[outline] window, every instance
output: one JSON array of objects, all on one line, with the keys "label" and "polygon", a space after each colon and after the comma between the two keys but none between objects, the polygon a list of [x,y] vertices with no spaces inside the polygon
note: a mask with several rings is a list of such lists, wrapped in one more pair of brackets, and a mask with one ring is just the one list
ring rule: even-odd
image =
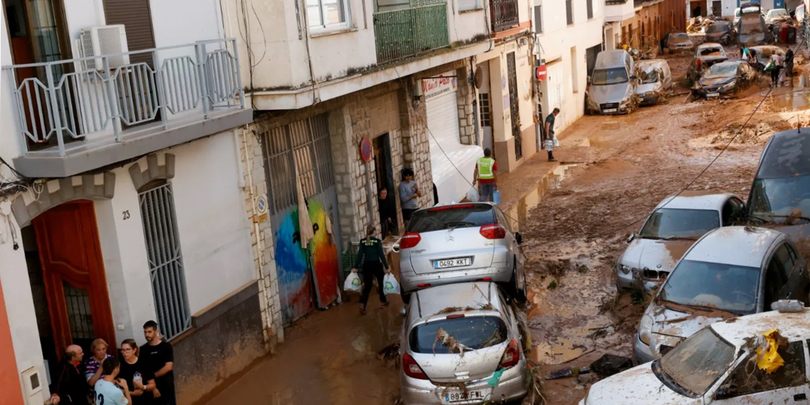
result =
[{"label": "window", "polygon": [[748,359],[744,361],[731,373],[729,377],[719,388],[717,394],[717,399],[727,399],[760,392],[771,391],[776,389],[801,386],[806,383],[804,351],[802,342],[791,342],[786,348],[780,348],[778,352],[784,361],[784,365],[771,374],[767,374],[764,370],[760,370],[757,365],[755,352],[750,355]]},{"label": "window", "polygon": [[587,16],[588,20],[593,19],[593,0],[586,0]]},{"label": "window", "polygon": [[728,226],[737,224],[744,219],[745,212],[745,208],[743,203],[735,198],[733,198],[726,202],[723,208],[723,222],[722,226]]},{"label": "window", "polygon": [[488,93],[479,93],[480,118],[480,125],[483,127],[491,127],[491,118],[490,99]]},{"label": "window", "polygon": [[794,260],[786,244],[781,245],[775,253],[775,256],[782,265],[783,269],[789,274],[794,266]]},{"label": "window", "polygon": [[573,11],[573,7],[572,0],[566,0],[566,9],[567,25],[572,25],[574,22]]},{"label": "window", "polygon": [[480,3],[480,0],[459,0],[459,11],[463,11],[476,10],[483,8],[482,7]]},{"label": "window", "polygon": [[578,92],[578,83],[579,79],[578,70],[578,59],[577,52],[575,47],[570,47],[571,69],[571,80],[573,94]]},{"label": "window", "polygon": [[542,7],[542,6],[543,5],[538,5],[534,7],[534,16],[535,32],[538,33],[542,33],[543,31]]},{"label": "window", "polygon": [[307,17],[311,28],[325,29],[347,24],[348,20],[348,0],[307,0]]},{"label": "window", "polygon": [[771,304],[781,298],[782,298],[781,293],[788,279],[788,277],[782,263],[778,259],[776,253],[771,259],[766,270],[765,281],[763,288],[764,298],[763,296],[764,308],[769,309]]},{"label": "window", "polygon": [[[660,363],[653,363],[653,372],[657,374],[662,373],[669,377],[661,380],[666,383],[670,380],[679,387],[694,395],[702,395],[729,366],[735,360],[734,347],[715,334],[713,328],[707,327],[697,333],[677,346],[661,358]],[[660,368],[655,365],[660,364]]]},{"label": "window", "polygon": [[437,336],[440,336],[442,330],[461,344],[472,350],[477,350],[497,345],[505,341],[508,335],[508,329],[501,318],[494,316],[473,316],[467,315],[466,317],[433,321],[421,324],[411,330],[409,341],[411,350],[417,353],[428,353],[439,354],[458,353],[456,348],[441,343],[437,344]]},{"label": "window", "polygon": [[180,244],[171,184],[164,183],[139,193],[140,208],[144,232],[155,307],[160,328],[168,340],[175,337],[188,329],[191,325],[182,254]]}]

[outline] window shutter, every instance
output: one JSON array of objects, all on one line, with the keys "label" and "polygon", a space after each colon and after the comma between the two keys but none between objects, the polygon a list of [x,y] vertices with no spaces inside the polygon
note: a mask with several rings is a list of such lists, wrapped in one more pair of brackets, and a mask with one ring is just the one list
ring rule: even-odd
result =
[{"label": "window shutter", "polygon": [[458,0],[459,2],[459,10],[462,11],[471,10],[479,8],[478,1],[479,0]]},{"label": "window shutter", "polygon": [[[148,49],[156,47],[154,38],[149,0],[103,0],[107,25],[122,24],[125,26],[128,50],[132,51]],[[145,62],[152,66],[152,55],[148,53],[130,55],[130,64]]]}]

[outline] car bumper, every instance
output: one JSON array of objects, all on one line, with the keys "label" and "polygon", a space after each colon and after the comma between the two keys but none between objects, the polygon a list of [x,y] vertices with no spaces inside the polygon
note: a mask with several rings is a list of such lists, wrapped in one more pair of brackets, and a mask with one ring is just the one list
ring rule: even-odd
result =
[{"label": "car bumper", "polygon": [[[469,405],[487,403],[494,401],[509,401],[521,399],[528,394],[528,371],[525,358],[513,367],[505,371],[497,385],[491,388],[487,383],[489,377],[466,384],[467,390],[483,390],[487,393],[491,392],[485,400],[477,400],[453,403],[458,404]],[[449,388],[435,385],[431,381],[414,379],[400,373],[400,382],[402,403],[406,405],[430,405],[443,403],[441,397],[443,392]]]},{"label": "car bumper", "polygon": [[409,293],[418,289],[417,285],[426,284],[433,286],[476,281],[486,278],[490,278],[492,282],[501,283],[506,283],[512,280],[514,269],[509,265],[504,262],[502,266],[473,269],[445,270],[446,271],[422,274],[417,274],[410,268],[401,270],[400,285],[403,293]]},{"label": "car bumper", "polygon": [[732,90],[710,89],[706,89],[700,88],[702,89],[696,89],[692,91],[698,96],[703,97],[708,99],[715,98],[722,98],[729,97],[733,95],[733,87]]},{"label": "car bumper", "polygon": [[643,364],[655,360],[659,358],[652,350],[649,346],[640,340],[638,332],[634,337],[634,355],[636,360],[638,364]]}]

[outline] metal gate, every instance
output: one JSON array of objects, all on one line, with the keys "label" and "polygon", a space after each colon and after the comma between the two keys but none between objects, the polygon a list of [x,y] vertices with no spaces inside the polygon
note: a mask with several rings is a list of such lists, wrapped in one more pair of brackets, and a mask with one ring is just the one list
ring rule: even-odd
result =
[{"label": "metal gate", "polygon": [[511,52],[507,54],[507,64],[508,86],[510,105],[510,110],[512,125],[512,133],[515,140],[515,155],[516,159],[522,158],[522,139],[520,127],[519,104],[518,94],[516,73],[515,52]]},{"label": "metal gate", "polygon": [[[333,170],[331,147],[328,131],[327,115],[323,114],[280,127],[274,128],[262,134],[262,142],[269,193],[268,197],[270,218],[273,231],[279,291],[282,307],[282,316],[285,326],[290,324],[316,307],[324,308],[337,299],[340,266],[336,241],[340,240],[336,189]],[[299,183],[313,229],[314,238],[308,245],[301,243],[299,228],[299,201],[297,185]]]}]

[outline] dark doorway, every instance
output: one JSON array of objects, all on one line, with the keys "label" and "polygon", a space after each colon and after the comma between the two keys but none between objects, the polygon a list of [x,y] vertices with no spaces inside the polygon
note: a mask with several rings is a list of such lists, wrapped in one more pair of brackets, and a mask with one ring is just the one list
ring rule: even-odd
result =
[{"label": "dark doorway", "polygon": [[716,17],[720,17],[722,14],[722,1],[716,0],[712,2],[712,15]]},{"label": "dark doorway", "polygon": [[598,54],[602,49],[602,45],[596,45],[586,49],[586,56],[587,76],[591,76],[595,67],[596,58]]},{"label": "dark doorway", "polygon": [[[377,192],[378,199],[380,191],[384,188],[387,190],[387,195],[388,209],[393,208],[392,224],[382,223],[383,237],[387,234],[395,232],[398,228],[398,224],[396,212],[396,199],[394,173],[392,163],[390,141],[390,135],[387,133],[377,137],[373,140],[374,158]],[[383,222],[382,215],[384,208],[380,208],[381,216],[381,222]]]}]

